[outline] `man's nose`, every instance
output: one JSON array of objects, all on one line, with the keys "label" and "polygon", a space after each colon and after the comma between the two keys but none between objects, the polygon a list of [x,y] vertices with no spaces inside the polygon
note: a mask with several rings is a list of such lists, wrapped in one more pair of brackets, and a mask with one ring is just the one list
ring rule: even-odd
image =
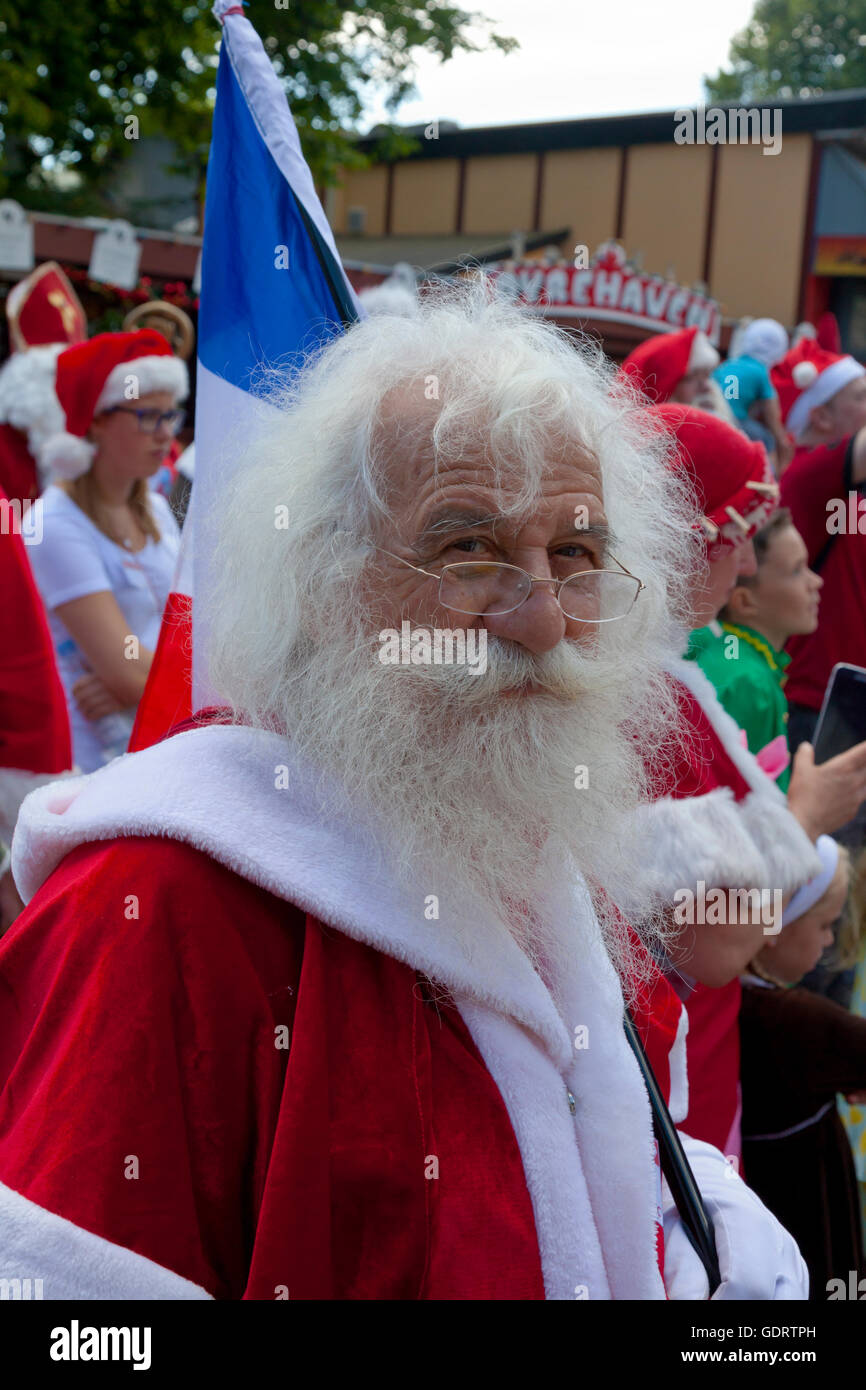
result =
[{"label": "man's nose", "polygon": [[484,625],[491,634],[518,643],[535,655],[541,655],[554,648],[566,634],[566,619],[555,597],[554,583],[534,584],[530,595],[520,607],[508,614],[485,616]]}]

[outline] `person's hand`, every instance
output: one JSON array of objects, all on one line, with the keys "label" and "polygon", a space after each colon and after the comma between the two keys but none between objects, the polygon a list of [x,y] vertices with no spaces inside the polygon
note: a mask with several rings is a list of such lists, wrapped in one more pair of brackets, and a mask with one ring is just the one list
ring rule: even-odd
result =
[{"label": "person's hand", "polygon": [[866,797],[866,740],[845,752],[819,765],[815,764],[813,746],[807,743],[801,744],[795,755],[788,793],[788,807],[814,842],[821,833],[831,834],[849,822],[855,815]]},{"label": "person's hand", "polygon": [[121,711],[124,707],[98,676],[91,674],[80,678],[72,688],[72,694],[81,713],[91,722],[111,714]]},{"label": "person's hand", "polygon": [[846,1093],[844,1097],[848,1105],[861,1105],[866,1103],[866,1090],[859,1090]]},{"label": "person's hand", "polygon": [[[680,1131],[680,1138],[713,1229],[722,1283],[712,1296],[713,1301],[756,1301],[805,1300],[808,1296],[808,1272],[795,1241],[737,1174],[735,1165],[708,1143],[695,1140]],[[668,1298],[677,1301],[707,1300],[710,1291],[707,1275],[685,1232],[667,1185],[663,1182],[663,1218],[665,1243],[664,1280]]]}]

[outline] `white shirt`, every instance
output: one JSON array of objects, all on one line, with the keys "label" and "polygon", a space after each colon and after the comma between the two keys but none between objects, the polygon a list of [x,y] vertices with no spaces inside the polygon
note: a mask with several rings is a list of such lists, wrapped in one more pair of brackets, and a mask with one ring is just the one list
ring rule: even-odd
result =
[{"label": "white shirt", "polygon": [[126,620],[130,634],[136,636],[144,647],[154,649],[158,638],[162,612],[172,584],[181,535],[168,503],[160,494],[149,493],[149,502],[161,536],[158,543],[149,537],[143,549],[133,553],[106,536],[62,489],[51,484],[33,507],[39,509],[27,547],[35,580],[46,608],[59,671],[66,692],[75,761],[84,772],[94,770],[124,750],[134,721],[134,709],[93,722],[84,719],[70,691],[77,680],[92,668],[53,609],[91,593],[111,591]]}]

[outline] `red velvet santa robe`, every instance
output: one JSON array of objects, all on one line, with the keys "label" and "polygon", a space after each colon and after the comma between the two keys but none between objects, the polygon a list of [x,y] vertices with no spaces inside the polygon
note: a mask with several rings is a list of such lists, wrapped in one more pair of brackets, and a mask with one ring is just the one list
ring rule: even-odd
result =
[{"label": "red velvet santa robe", "polygon": [[[494,1298],[665,1297],[658,1260],[657,1177],[647,1099],[620,1025],[621,996],[609,963],[589,934],[574,994],[564,989],[562,1018],[521,952],[486,939],[482,921],[468,958],[417,908],[405,919],[365,841],[318,825],[293,770],[294,801],[274,789],[273,767],[285,745],[258,730],[201,728],[31,798],[16,841],[16,875],[24,897],[43,887],[0,947],[0,1226],[12,1232],[0,1254],[46,1279],[46,1297],[119,1297]],[[654,990],[665,1024],[649,1042],[656,1058],[682,1039],[678,1005],[658,980]],[[124,792],[124,824],[118,823],[115,792]],[[588,1031],[586,1051],[571,1035],[580,1026]],[[161,839],[145,829],[158,814]]]},{"label": "red velvet santa robe", "polygon": [[29,448],[26,434],[8,423],[0,422],[0,484],[7,497],[20,501],[27,505],[38,497],[41,491],[36,462]]},{"label": "red velvet santa robe", "polygon": [[[533,1215],[517,1147],[504,1104],[459,1015],[412,968],[348,938],[177,841],[138,838],[73,850],[4,944],[3,993],[19,1000],[14,1026],[0,1037],[0,1172],[6,1184],[38,1207],[172,1272],[218,1299],[534,1299],[544,1295]],[[131,896],[140,916],[128,916]]]}]

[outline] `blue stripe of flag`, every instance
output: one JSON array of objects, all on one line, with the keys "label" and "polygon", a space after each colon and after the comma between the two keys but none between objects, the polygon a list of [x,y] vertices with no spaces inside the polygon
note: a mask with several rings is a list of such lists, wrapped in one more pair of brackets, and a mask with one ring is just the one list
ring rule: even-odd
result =
[{"label": "blue stripe of flag", "polygon": [[[202,259],[198,354],[207,369],[247,391],[260,364],[284,362],[295,353],[310,351],[356,316],[343,288],[341,272],[274,160],[247,105],[224,42],[220,56],[213,130],[208,172]],[[288,268],[278,268],[281,258],[281,247],[287,248]]]}]

